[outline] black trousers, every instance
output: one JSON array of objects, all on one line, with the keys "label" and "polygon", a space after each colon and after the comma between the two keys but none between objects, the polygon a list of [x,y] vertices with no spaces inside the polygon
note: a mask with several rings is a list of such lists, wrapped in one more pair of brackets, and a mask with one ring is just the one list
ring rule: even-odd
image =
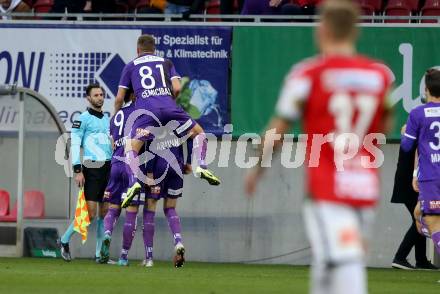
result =
[{"label": "black trousers", "polygon": [[412,223],[405,235],[395,255],[395,259],[400,260],[405,260],[408,256],[410,252],[413,247],[415,248],[415,256],[416,264],[422,264],[427,262],[426,253],[426,238],[418,233],[416,226],[415,221],[413,214],[414,209],[417,204],[416,200],[405,204],[405,208],[406,207],[410,214],[412,219]]}]

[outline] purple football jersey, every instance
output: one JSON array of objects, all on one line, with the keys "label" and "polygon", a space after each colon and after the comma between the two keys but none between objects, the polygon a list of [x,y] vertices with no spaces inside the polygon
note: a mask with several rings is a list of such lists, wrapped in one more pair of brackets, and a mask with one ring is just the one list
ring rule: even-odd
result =
[{"label": "purple football jersey", "polygon": [[112,159],[112,164],[119,161],[119,160],[114,157],[124,157],[124,150],[125,144],[130,135],[131,130],[130,126],[126,131],[126,123],[128,119],[132,113],[135,109],[134,104],[130,102],[130,103],[125,105],[111,118],[110,125],[110,135],[114,142],[114,149]]},{"label": "purple football jersey", "polygon": [[424,181],[440,179],[440,104],[431,102],[424,105],[418,106],[410,112],[405,133],[401,145],[404,150],[410,150],[416,143],[417,145],[419,164],[419,172],[418,177],[419,181]]},{"label": "purple football jersey", "polygon": [[136,108],[141,109],[148,109],[153,105],[168,103],[173,102],[172,85],[171,80],[180,77],[177,73],[173,64],[170,60],[151,54],[144,54],[131,61],[124,67],[119,84],[119,87],[133,90],[136,97]]}]

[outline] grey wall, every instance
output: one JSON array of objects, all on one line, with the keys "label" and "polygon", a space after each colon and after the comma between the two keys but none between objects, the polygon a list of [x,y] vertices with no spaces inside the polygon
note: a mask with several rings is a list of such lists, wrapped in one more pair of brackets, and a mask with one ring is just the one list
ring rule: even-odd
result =
[{"label": "grey wall", "polygon": [[[310,255],[309,245],[304,232],[301,211],[304,187],[303,169],[286,169],[277,164],[268,172],[260,184],[258,192],[254,199],[250,200],[244,196],[242,180],[245,170],[234,167],[232,153],[229,168],[220,168],[210,164],[224,182],[218,187],[212,187],[190,176],[186,177],[184,196],[179,202],[178,208],[182,221],[184,241],[187,247],[188,260],[223,262],[254,261],[269,263],[308,264]],[[368,265],[376,267],[389,267],[400,241],[410,224],[410,218],[403,205],[390,204],[394,175],[398,152],[398,145],[386,145],[383,149],[385,156],[385,162],[382,168],[382,200],[375,219],[374,234],[371,239]],[[162,211],[157,209],[157,226],[155,238],[155,258],[171,260],[172,255],[172,243],[167,224]],[[88,242],[82,247],[77,239],[72,243],[74,256],[91,257],[94,251],[94,233],[92,233]],[[138,232],[129,257],[139,259],[144,258],[141,225],[142,218],[138,216]],[[111,251],[113,257],[117,259],[121,244],[122,218],[114,234]],[[91,232],[96,229],[92,225]],[[412,253],[409,260],[413,261]]]},{"label": "grey wall", "polygon": [[[213,187],[190,176],[186,177],[184,195],[178,204],[178,211],[182,220],[184,242],[186,242],[188,260],[223,262],[254,261],[269,263],[308,264],[310,255],[309,245],[304,232],[301,211],[304,192],[304,177],[302,169],[286,169],[281,166],[279,157],[275,158],[273,168],[269,170],[259,185],[258,193],[251,201],[244,196],[242,180],[246,170],[236,167],[234,163],[235,153],[231,153],[228,168],[216,166],[217,158],[211,167],[222,178],[222,185]],[[389,267],[398,244],[410,224],[410,218],[403,205],[390,204],[394,175],[398,152],[398,145],[385,145],[383,149],[385,157],[385,162],[382,168],[382,200],[375,219],[374,234],[370,244],[369,265],[377,267]],[[48,216],[62,216],[67,208],[67,189],[52,184],[65,176],[62,167],[57,167],[48,150],[47,154],[42,156],[39,162],[53,162],[46,168],[38,170],[38,162],[29,165],[35,171],[39,171],[41,176],[32,183],[46,192],[47,196],[46,208]],[[161,208],[157,212],[157,225],[155,239],[155,259],[171,259],[173,246],[171,236]],[[0,156],[1,165],[10,167],[0,169],[1,186],[15,190],[13,185],[15,173],[15,160],[11,153],[1,151]],[[71,247],[75,257],[92,257],[94,253],[95,225],[91,225],[88,243],[81,245],[78,235],[73,238]],[[144,254],[141,230],[142,217],[138,215],[138,231],[130,254],[131,258],[142,259]],[[124,213],[113,235],[111,251],[113,257],[117,259],[121,246],[121,233]],[[68,226],[69,220],[50,221],[47,226],[57,227],[61,233]],[[30,220],[26,223],[36,226],[44,223]],[[9,143],[6,139],[0,145],[1,149]],[[72,213],[76,199],[71,199]],[[77,190],[73,187],[72,194],[76,195]],[[36,140],[32,146],[40,146]],[[26,182],[31,186],[32,178]],[[233,151],[237,143],[232,143]],[[410,261],[414,261],[411,253]]]},{"label": "grey wall", "polygon": [[[38,190],[43,192],[45,196],[45,214],[47,218],[63,219],[68,217],[68,206],[69,180],[65,175],[63,167],[57,164],[54,158],[56,142],[58,135],[57,133],[46,133],[44,134],[32,135],[25,137],[24,156],[24,174],[23,181],[24,191],[31,190]],[[14,137],[0,137],[0,188],[9,191],[11,198],[10,208],[16,202],[17,186],[18,139]]]}]

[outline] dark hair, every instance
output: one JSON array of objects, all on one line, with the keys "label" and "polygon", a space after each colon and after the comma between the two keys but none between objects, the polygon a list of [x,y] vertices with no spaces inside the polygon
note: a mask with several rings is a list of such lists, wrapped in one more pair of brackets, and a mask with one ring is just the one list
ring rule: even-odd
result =
[{"label": "dark hair", "polygon": [[89,84],[86,88],[85,93],[86,91],[86,96],[90,96],[90,93],[92,89],[96,88],[100,88],[102,89],[100,85],[97,83],[93,83]]},{"label": "dark hair", "polygon": [[425,84],[431,96],[436,97],[440,97],[440,71],[436,69],[432,68],[426,71],[425,78]]},{"label": "dark hair", "polygon": [[154,52],[155,50],[155,40],[153,36],[146,34],[144,34],[139,37],[137,41],[137,47],[143,52]]}]

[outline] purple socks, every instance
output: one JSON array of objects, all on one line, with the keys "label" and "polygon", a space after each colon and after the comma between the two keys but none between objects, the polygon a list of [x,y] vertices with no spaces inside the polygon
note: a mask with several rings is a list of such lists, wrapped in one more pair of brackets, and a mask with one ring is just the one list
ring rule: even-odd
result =
[{"label": "purple socks", "polygon": [[111,236],[115,225],[120,215],[121,210],[116,208],[109,208],[107,213],[104,219],[104,234],[107,235]]},{"label": "purple socks", "polygon": [[432,239],[435,246],[436,251],[439,255],[440,253],[440,231],[436,231],[438,232],[434,232],[431,236]]},{"label": "purple socks", "polygon": [[137,180],[137,172],[139,169],[139,161],[138,154],[135,150],[131,150],[126,153],[126,162],[125,169],[126,167],[126,172],[129,182],[129,187],[133,186]]},{"label": "purple socks", "polygon": [[153,243],[155,228],[155,213],[154,211],[150,211],[145,209],[144,211],[143,220],[143,233],[144,247],[146,251],[146,260],[151,259],[153,259]]},{"label": "purple socks", "polygon": [[207,167],[205,162],[207,150],[207,144],[208,142],[205,133],[201,133],[196,136],[193,140],[193,154],[198,163],[199,167],[205,168]]},{"label": "purple socks", "polygon": [[182,243],[181,228],[180,219],[176,212],[175,208],[165,208],[164,211],[165,215],[167,218],[170,229],[172,234],[173,234],[174,242],[175,246],[178,243]]},{"label": "purple socks", "polygon": [[126,217],[123,230],[123,240],[121,254],[120,259],[127,259],[128,255],[128,252],[131,247],[133,239],[134,239],[136,228],[136,220],[137,212],[126,211]]}]

